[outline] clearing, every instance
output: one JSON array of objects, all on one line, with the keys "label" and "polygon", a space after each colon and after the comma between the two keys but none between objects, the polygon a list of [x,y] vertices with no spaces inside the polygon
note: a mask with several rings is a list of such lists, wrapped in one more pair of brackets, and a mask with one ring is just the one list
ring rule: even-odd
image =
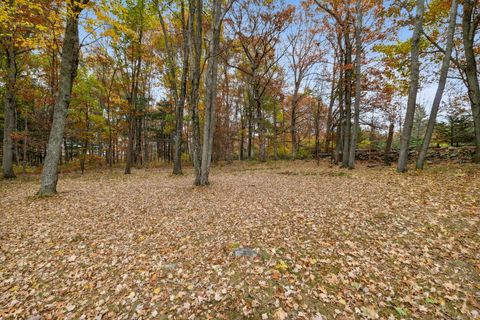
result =
[{"label": "clearing", "polygon": [[[246,163],[214,168],[211,177],[212,185],[204,188],[193,187],[192,170],[180,177],[172,176],[169,168],[137,170],[129,177],[118,171],[104,171],[62,175],[59,184],[60,195],[41,199],[35,196],[38,186],[37,177],[14,181],[0,181],[0,318],[53,319],[63,318],[128,319],[172,318],[257,319],[390,319],[405,318],[428,319],[475,319],[480,315],[480,167],[472,165],[433,165],[425,171],[396,174],[394,168],[360,166],[352,171],[329,167],[326,162],[317,167],[314,162]],[[259,254],[255,257],[235,257],[236,248],[254,248]]]}]

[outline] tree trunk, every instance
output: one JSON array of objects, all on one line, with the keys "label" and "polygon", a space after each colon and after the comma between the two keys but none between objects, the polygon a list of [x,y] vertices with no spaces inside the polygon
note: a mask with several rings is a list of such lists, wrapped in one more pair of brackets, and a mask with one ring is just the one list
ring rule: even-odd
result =
[{"label": "tree trunk", "polygon": [[349,154],[351,134],[351,113],[352,91],[352,76],[353,72],[352,67],[352,47],[349,35],[349,30],[347,29],[344,36],[345,38],[345,73],[344,82],[345,90],[344,88],[345,98],[345,111],[343,121],[343,139],[342,162],[342,167],[348,167]]},{"label": "tree trunk", "polygon": [[[159,9],[158,13],[164,38],[167,55],[167,65],[170,78],[170,88],[175,104],[175,127],[174,144],[173,167],[173,174],[182,174],[182,166],[181,159],[183,140],[183,124],[184,108],[186,97],[188,71],[189,57],[189,35],[190,31],[187,27],[184,20],[185,12],[184,5],[184,1],[180,1],[181,13],[180,12],[181,19],[183,39],[182,49],[183,53],[182,62],[182,70],[180,86],[180,92],[178,92],[176,80],[177,82],[175,67],[176,69],[175,57],[174,59],[175,54],[170,46],[170,43],[165,23]],[[192,25],[188,24],[188,28]]]},{"label": "tree trunk", "polygon": [[5,83],[4,106],[4,125],[3,148],[3,157],[2,161],[3,173],[3,177],[7,179],[15,178],[16,176],[13,170],[13,142],[12,135],[16,126],[15,119],[16,99],[15,95],[17,74],[15,51],[13,45],[9,45],[6,50],[6,59],[7,69]]},{"label": "tree trunk", "polygon": [[273,127],[274,131],[273,136],[273,142],[274,160],[277,161],[278,159],[278,133],[277,114],[277,105],[278,104],[274,103],[273,110]]},{"label": "tree trunk", "polygon": [[292,160],[295,160],[296,158],[297,153],[298,149],[297,132],[297,115],[298,95],[299,87],[296,83],[295,86],[291,104],[291,123],[290,127],[291,141],[291,145],[292,149],[291,152],[292,156]]},{"label": "tree trunk", "polygon": [[391,162],[391,152],[393,139],[394,131],[394,122],[393,118],[390,122],[389,127],[387,139],[385,147],[384,156],[384,163],[386,166],[390,166]]},{"label": "tree trunk", "polygon": [[[79,15],[82,9],[75,1],[70,3],[72,11],[67,17],[61,57],[60,79],[59,92],[55,102],[54,109],[53,120],[47,147],[46,155],[41,177],[41,183],[39,195],[51,195],[57,192],[56,188],[58,180],[58,164],[61,154],[61,148],[66,120],[67,110],[70,102],[73,83],[76,76],[79,59],[79,42],[78,23]],[[88,0],[83,0],[83,4],[87,4]]]},{"label": "tree trunk", "polygon": [[132,115],[130,114],[128,122],[129,129],[128,134],[128,138],[126,154],[126,164],[124,173],[127,174],[131,174],[131,168],[133,160],[134,145],[135,129],[135,128]]},{"label": "tree trunk", "polygon": [[424,0],[416,0],[416,10],[415,25],[412,40],[411,58],[409,92],[407,104],[407,108],[401,137],[399,158],[397,168],[397,172],[406,172],[408,163],[409,148],[413,124],[419,83],[419,73],[420,65],[419,60],[420,48],[421,34],[423,26],[424,12],[425,9]]},{"label": "tree trunk", "polygon": [[350,146],[348,164],[349,169],[355,169],[355,159],[359,126],[360,105],[361,93],[361,64],[362,42],[361,36],[362,28],[362,21],[363,15],[361,6],[362,2],[361,0],[356,0],[356,15],[357,17],[356,22],[357,24],[355,30],[356,53],[356,57],[355,88],[355,92],[354,115],[354,122],[352,130]]},{"label": "tree trunk", "polygon": [[254,128],[253,121],[253,105],[249,100],[247,111],[248,130],[247,143],[247,159],[251,160],[252,158],[253,138],[253,132]]},{"label": "tree trunk", "polygon": [[320,115],[321,99],[319,98],[317,102],[317,106],[316,107],[314,123],[315,125],[315,131],[314,129],[315,135],[315,154],[317,161],[317,166],[321,165],[320,164]]},{"label": "tree trunk", "polygon": [[131,48],[132,52],[132,66],[131,85],[129,95],[129,106],[130,110],[128,118],[129,126],[127,157],[126,167],[124,173],[127,174],[131,174],[131,168],[133,163],[139,164],[138,163],[139,148],[134,146],[139,145],[138,138],[141,134],[141,127],[138,126],[138,121],[139,117],[137,114],[137,106],[140,72],[142,64],[142,59],[141,48],[143,37],[143,16],[140,17],[142,19],[138,37],[138,43],[132,44]]},{"label": "tree trunk", "polygon": [[25,176],[26,174],[27,158],[28,152],[27,154],[28,146],[28,133],[29,135],[28,126],[28,117],[29,116],[25,115],[24,122],[24,133],[23,148],[22,167],[22,175]]},{"label": "tree trunk", "polygon": [[192,139],[193,161],[195,172],[195,178],[194,185],[201,185],[201,161],[202,153],[200,141],[200,125],[198,105],[199,99],[199,89],[201,73],[201,67],[202,35],[203,0],[189,0],[189,15],[190,13],[189,23],[191,23],[189,37],[190,35],[190,45],[191,51],[190,55],[191,61],[190,65],[191,69],[190,76],[190,103],[192,110]]},{"label": "tree trunk", "polygon": [[[344,70],[340,70],[340,75],[338,87],[339,91],[339,101],[338,114],[338,118],[336,122],[337,127],[336,134],[335,146],[334,163],[339,165],[341,159],[344,155],[341,156],[342,150],[342,145],[344,132],[343,128],[344,128],[343,124],[344,112],[344,78],[345,74]],[[340,60],[343,61],[343,55]]]},{"label": "tree trunk", "polygon": [[451,55],[453,47],[453,41],[455,30],[457,11],[457,0],[452,0],[450,12],[450,17],[447,36],[447,42],[444,56],[441,67],[439,81],[435,97],[432,106],[428,124],[419,157],[416,165],[417,169],[423,169],[428,149],[431,141],[438,112],[442,98],[446,83],[449,69]]},{"label": "tree trunk", "polygon": [[259,142],[259,159],[262,163],[266,161],[266,130],[265,126],[263,113],[261,107],[261,98],[257,94],[255,99],[256,103],[257,118],[257,122]]},{"label": "tree trunk", "polygon": [[213,0],[212,15],[212,26],[211,35],[209,41],[209,54],[206,79],[205,115],[203,145],[202,149],[201,170],[200,185],[204,186],[209,184],[209,176],[212,153],[213,140],[215,125],[216,96],[217,92],[218,60],[221,30],[221,21],[222,15],[221,0]]},{"label": "tree trunk", "polygon": [[336,56],[334,57],[333,68],[331,86],[330,98],[328,112],[327,117],[326,128],[325,147],[325,151],[326,153],[330,152],[330,145],[333,135],[332,125],[333,121],[333,109],[335,102],[335,93],[336,67]]},{"label": "tree trunk", "polygon": [[474,162],[480,163],[480,87],[477,75],[477,63],[475,58],[474,45],[474,41],[478,20],[478,15],[474,19],[475,5],[476,1],[472,0],[465,0],[463,6],[462,30],[464,51],[465,51],[466,64],[464,70],[467,78],[468,94],[470,100],[475,130],[476,151],[474,157]]}]

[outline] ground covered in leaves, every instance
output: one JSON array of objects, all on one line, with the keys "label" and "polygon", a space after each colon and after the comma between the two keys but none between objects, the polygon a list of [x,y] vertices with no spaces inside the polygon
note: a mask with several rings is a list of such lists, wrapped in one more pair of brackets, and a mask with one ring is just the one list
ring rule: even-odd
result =
[{"label": "ground covered in leaves", "polygon": [[[118,171],[63,175],[59,184],[60,193],[56,197],[40,198],[35,196],[38,186],[37,178],[17,181],[0,181],[0,318],[51,319],[168,319],[341,319],[475,319],[480,317],[480,168],[472,165],[433,166],[420,173],[396,174],[394,168],[360,166],[357,170],[351,171],[330,167],[324,162],[319,168],[312,161],[259,164],[246,163],[214,168],[209,188],[192,187],[192,170],[180,177],[171,176],[169,168],[138,170],[128,177]],[[259,253],[256,257],[235,257],[236,248],[253,248]]]}]

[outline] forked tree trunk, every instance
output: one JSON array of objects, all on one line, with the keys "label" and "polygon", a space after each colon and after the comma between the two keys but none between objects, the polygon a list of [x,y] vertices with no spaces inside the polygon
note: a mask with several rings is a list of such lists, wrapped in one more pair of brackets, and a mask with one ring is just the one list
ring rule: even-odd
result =
[{"label": "forked tree trunk", "polygon": [[41,183],[39,195],[51,195],[57,192],[56,188],[58,180],[58,165],[61,155],[61,146],[63,138],[67,111],[70,102],[73,83],[76,76],[79,59],[79,40],[78,25],[79,15],[82,10],[82,5],[88,3],[88,0],[84,0],[81,2],[72,0],[69,4],[70,8],[66,24],[61,57],[59,92],[55,102],[52,125],[48,142],[45,160],[41,177]]},{"label": "forked tree trunk", "polygon": [[453,39],[455,30],[457,11],[457,0],[452,0],[450,11],[450,17],[447,36],[447,42],[445,52],[440,71],[440,77],[435,97],[432,106],[428,124],[423,142],[416,166],[417,169],[423,169],[428,149],[431,141],[438,112],[442,98],[446,83],[449,69],[450,61],[453,45]]},{"label": "forked tree trunk", "polygon": [[222,10],[221,6],[222,0],[213,0],[212,15],[212,27],[208,50],[209,54],[206,78],[206,88],[205,111],[204,133],[202,150],[201,169],[200,185],[208,185],[212,152],[215,123],[216,98],[217,90],[218,64],[219,45],[220,43]]},{"label": "forked tree trunk", "polygon": [[411,60],[410,73],[409,90],[406,113],[401,137],[399,158],[397,168],[397,172],[406,172],[408,163],[409,148],[416,106],[416,100],[418,91],[419,77],[419,70],[420,66],[419,59],[421,34],[423,26],[424,12],[425,9],[424,0],[416,0],[416,10],[415,25],[412,39]]}]

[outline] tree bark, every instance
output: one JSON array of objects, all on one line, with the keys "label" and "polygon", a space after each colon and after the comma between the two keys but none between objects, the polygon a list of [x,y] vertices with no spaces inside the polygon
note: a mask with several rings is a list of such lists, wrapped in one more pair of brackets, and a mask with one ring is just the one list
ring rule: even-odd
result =
[{"label": "tree bark", "polygon": [[386,166],[390,166],[391,162],[391,152],[393,139],[395,122],[394,121],[392,118],[390,121],[387,139],[385,147],[384,156],[384,163]]},{"label": "tree bark", "polygon": [[345,87],[344,91],[345,107],[343,130],[343,139],[342,162],[342,167],[348,167],[351,135],[351,116],[352,94],[352,80],[353,76],[352,57],[352,44],[350,38],[350,16],[349,12],[350,4],[349,0],[347,2],[347,17],[344,23],[343,29],[343,33],[345,46],[345,56],[344,69],[345,67],[344,84]]},{"label": "tree bark", "polygon": [[278,133],[277,114],[277,105],[278,104],[274,103],[273,110],[273,130],[274,128],[273,137],[273,142],[274,160],[277,161],[278,159]]},{"label": "tree bark", "polygon": [[475,130],[476,151],[474,157],[474,162],[480,163],[480,87],[477,75],[477,63],[475,58],[474,45],[474,40],[478,23],[479,16],[474,16],[476,1],[474,0],[465,0],[463,6],[462,30],[464,51],[465,51],[466,64],[464,68],[467,80],[468,94],[470,100]]},{"label": "tree bark", "polygon": [[431,141],[438,112],[446,84],[447,78],[453,46],[453,41],[455,30],[457,11],[457,0],[452,0],[450,11],[450,16],[447,36],[447,40],[445,52],[440,71],[440,76],[437,89],[432,106],[428,124],[423,142],[416,166],[417,169],[423,169],[428,149]]},{"label": "tree bark", "polygon": [[399,158],[397,168],[397,172],[406,172],[408,163],[409,148],[413,124],[419,83],[419,73],[420,65],[419,60],[421,36],[423,25],[425,5],[423,0],[416,0],[416,10],[415,25],[412,40],[410,73],[409,90],[406,113],[401,137]]},{"label": "tree bark", "polygon": [[5,86],[4,103],[4,120],[3,153],[2,165],[3,169],[3,177],[7,179],[15,178],[16,176],[13,170],[13,148],[14,148],[12,136],[16,126],[15,120],[16,98],[15,94],[17,77],[16,58],[15,49],[12,43],[7,46],[5,52],[7,69],[6,72]]},{"label": "tree bark", "polygon": [[28,118],[27,114],[25,114],[24,119],[24,133],[23,148],[22,167],[22,175],[25,176],[26,174],[27,158],[28,152],[27,154],[28,148],[28,137],[29,133],[28,128]]},{"label": "tree bark", "polygon": [[333,123],[333,109],[335,102],[335,98],[336,84],[335,86],[337,68],[336,67],[336,60],[337,60],[336,56],[334,57],[333,66],[331,86],[329,106],[328,111],[326,125],[325,149],[325,152],[328,153],[330,152],[330,145],[333,135],[332,125]]},{"label": "tree bark", "polygon": [[292,156],[292,160],[295,160],[296,158],[297,153],[298,149],[297,132],[297,112],[298,100],[299,84],[295,83],[293,97],[292,95],[291,108],[291,123],[290,127],[291,141],[292,148],[291,152]]},{"label": "tree bark", "polygon": [[79,59],[79,52],[80,48],[79,41],[78,25],[79,15],[83,9],[83,5],[87,4],[88,0],[79,1],[71,0],[68,5],[70,10],[67,18],[61,56],[60,79],[59,92],[55,102],[54,109],[53,120],[47,147],[46,155],[41,177],[41,183],[39,195],[50,195],[55,194],[58,180],[58,165],[61,155],[61,146],[63,138],[67,112],[70,102],[73,83],[76,76]]},{"label": "tree bark", "polygon": [[[344,85],[345,73],[342,67],[340,71],[338,87],[339,100],[338,107],[338,118],[336,122],[336,126],[337,126],[336,130],[334,160],[334,164],[339,164],[341,160],[342,147],[344,131],[343,121],[344,115]],[[340,58],[340,61],[343,61],[343,53]]]},{"label": "tree bark", "polygon": [[198,105],[199,99],[199,89],[201,73],[201,65],[202,37],[203,33],[202,28],[203,6],[203,0],[190,0],[189,3],[189,23],[191,23],[189,37],[190,35],[190,57],[191,61],[190,66],[190,103],[192,110],[192,141],[193,161],[195,172],[195,178],[194,185],[201,185],[201,161],[202,153],[200,141],[200,125]]},{"label": "tree bark", "polygon": [[314,117],[314,121],[315,129],[314,128],[315,136],[315,154],[317,162],[317,166],[321,165],[320,164],[320,111],[322,102],[320,98],[319,97],[316,105],[316,109]]},{"label": "tree bark", "polygon": [[351,170],[355,168],[355,159],[359,126],[360,105],[361,93],[361,64],[362,42],[361,35],[363,14],[361,4],[362,6],[362,0],[356,0],[356,14],[357,18],[356,22],[357,24],[355,30],[356,54],[356,60],[355,64],[356,68],[355,77],[355,91],[354,114],[354,122],[351,135],[350,149],[349,152],[348,166]]},{"label": "tree bark", "polygon": [[192,25],[185,22],[184,15],[185,17],[184,1],[180,1],[181,13],[180,12],[183,38],[182,49],[182,70],[180,84],[180,92],[178,91],[177,84],[175,54],[170,45],[169,37],[164,19],[161,14],[160,10],[158,10],[158,14],[165,43],[165,47],[167,55],[167,66],[170,79],[170,88],[175,104],[175,127],[174,144],[173,167],[173,174],[182,174],[182,166],[181,159],[183,140],[183,120],[186,95],[188,73],[189,55],[189,36],[190,30],[187,28]]},{"label": "tree bark", "polygon": [[209,184],[209,177],[212,152],[213,140],[215,125],[216,97],[217,91],[218,65],[218,60],[221,30],[222,10],[221,6],[222,0],[213,0],[212,15],[212,28],[209,43],[209,54],[206,78],[205,116],[203,144],[202,149],[201,170],[200,185],[204,186]]}]

